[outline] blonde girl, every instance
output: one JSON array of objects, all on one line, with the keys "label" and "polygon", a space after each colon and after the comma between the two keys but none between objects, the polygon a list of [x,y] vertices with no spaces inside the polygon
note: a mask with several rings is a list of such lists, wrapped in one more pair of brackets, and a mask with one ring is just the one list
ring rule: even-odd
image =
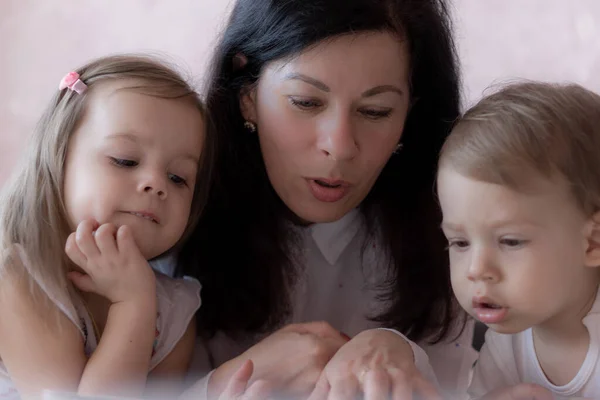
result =
[{"label": "blonde girl", "polygon": [[0,208],[0,398],[37,398],[44,389],[91,394],[141,396],[147,389],[148,377],[175,382],[183,377],[188,365],[195,337],[193,317],[200,304],[200,284],[195,280],[169,278],[153,271],[148,261],[174,251],[185,239],[201,212],[210,180],[214,140],[205,126],[205,111],[196,93],[174,70],[161,62],[146,56],[118,55],[98,59],[65,76],[36,129],[25,162],[4,190]]}]

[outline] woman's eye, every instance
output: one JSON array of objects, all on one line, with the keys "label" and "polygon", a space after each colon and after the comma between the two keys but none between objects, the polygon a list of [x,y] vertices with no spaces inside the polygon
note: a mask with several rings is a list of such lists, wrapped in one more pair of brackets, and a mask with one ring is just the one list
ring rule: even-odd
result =
[{"label": "woman's eye", "polygon": [[372,119],[376,119],[385,118],[389,116],[393,110],[389,109],[364,109],[360,111],[360,112],[367,117]]},{"label": "woman's eye", "polygon": [[310,110],[321,106],[321,102],[315,100],[290,97],[289,100],[291,104],[300,109],[305,110]]}]

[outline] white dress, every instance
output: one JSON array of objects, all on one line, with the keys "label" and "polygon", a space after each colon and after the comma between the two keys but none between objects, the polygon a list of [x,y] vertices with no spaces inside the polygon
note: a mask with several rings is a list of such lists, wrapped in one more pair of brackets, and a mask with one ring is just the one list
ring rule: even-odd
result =
[{"label": "white dress", "polygon": [[[315,321],[327,321],[335,328],[352,337],[362,331],[379,327],[367,317],[383,305],[376,300],[377,291],[373,288],[384,276],[386,268],[376,268],[377,261],[384,261],[376,243],[369,244],[362,259],[361,248],[364,239],[363,218],[357,209],[353,211],[334,223],[314,224],[306,228],[296,228],[304,241],[303,250],[297,256],[298,261],[304,264],[304,273],[294,292],[292,315],[288,323],[295,323]],[[466,395],[472,367],[478,353],[471,347],[474,326],[471,321],[457,340],[432,345],[422,344],[422,349],[413,343],[416,365],[426,377],[435,382],[436,378],[440,388],[450,397]],[[195,381],[203,377],[204,385],[208,380],[208,373],[226,361],[240,354],[262,338],[249,336],[246,341],[234,340],[220,332],[207,343],[197,341],[190,379]],[[166,261],[162,267],[168,274],[173,267]],[[206,393],[206,387],[200,391]]]},{"label": "white dress", "polygon": [[[201,287],[198,281],[192,278],[176,279],[167,276],[157,271],[156,276],[157,312],[156,337],[153,348],[149,371],[157,366],[173,349],[182,337],[194,315],[200,306],[200,291]],[[89,357],[98,346],[98,339],[95,334],[91,318],[81,298],[72,292],[71,299],[72,304],[65,304],[57,301],[56,297],[48,296],[55,301],[57,306],[78,329],[84,339],[85,353]],[[4,364],[0,360],[0,399],[5,400],[21,399],[12,382]],[[22,255],[23,260],[27,259]]]}]

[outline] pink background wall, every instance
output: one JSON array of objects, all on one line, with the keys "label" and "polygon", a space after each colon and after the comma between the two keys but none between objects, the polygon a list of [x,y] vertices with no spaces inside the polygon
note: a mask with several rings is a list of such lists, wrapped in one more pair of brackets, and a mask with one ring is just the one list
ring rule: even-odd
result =
[{"label": "pink background wall", "polygon": [[[80,1],[0,0],[0,186],[11,171],[41,111],[65,73],[91,58],[113,52],[132,51],[150,51],[168,56],[201,84],[211,47],[225,21],[230,0],[126,0]],[[600,0],[454,0],[457,37],[464,73],[465,99],[468,104],[480,97],[484,89],[491,84],[515,77],[560,81],[576,81],[600,93]]]}]

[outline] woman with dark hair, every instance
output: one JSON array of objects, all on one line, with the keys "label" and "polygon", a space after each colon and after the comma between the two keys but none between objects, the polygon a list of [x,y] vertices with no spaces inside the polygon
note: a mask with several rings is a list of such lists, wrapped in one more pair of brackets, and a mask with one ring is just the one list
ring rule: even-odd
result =
[{"label": "woman with dark hair", "polygon": [[238,0],[217,49],[208,88],[207,102],[220,145],[214,185],[204,217],[179,259],[179,273],[193,275],[202,282],[202,306],[198,313],[198,330],[202,339],[196,354],[196,368],[209,375],[194,388],[213,397],[221,393],[225,382],[249,358],[254,362],[254,379],[267,379],[281,395],[305,397],[309,394],[348,398],[363,392],[368,399],[391,393],[396,399],[413,392],[435,393],[436,382],[444,393],[464,392],[476,353],[471,347],[472,327],[457,307],[451,291],[444,238],[439,227],[441,220],[433,190],[438,153],[459,111],[459,77],[448,9],[443,0]]}]

